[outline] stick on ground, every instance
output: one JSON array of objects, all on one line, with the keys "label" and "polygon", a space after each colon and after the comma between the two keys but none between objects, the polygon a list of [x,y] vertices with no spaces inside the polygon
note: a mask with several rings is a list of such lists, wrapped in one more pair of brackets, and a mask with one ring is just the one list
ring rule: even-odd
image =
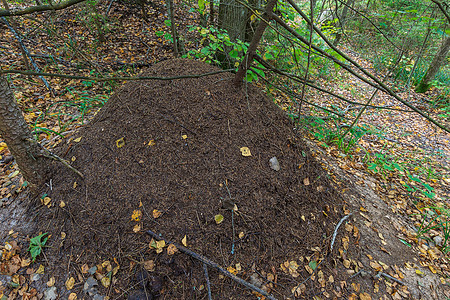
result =
[{"label": "stick on ground", "polygon": [[189,255],[194,258],[200,261],[210,267],[214,268],[223,274],[237,282],[258,293],[264,296],[268,299],[273,300],[277,299],[260,288],[238,277],[219,266],[218,264],[201,255],[196,253],[189,249],[174,242],[169,241],[163,238],[162,236],[155,233],[148,229],[147,233],[152,237],[158,240],[164,240],[166,244],[172,244],[177,247],[179,251]]}]

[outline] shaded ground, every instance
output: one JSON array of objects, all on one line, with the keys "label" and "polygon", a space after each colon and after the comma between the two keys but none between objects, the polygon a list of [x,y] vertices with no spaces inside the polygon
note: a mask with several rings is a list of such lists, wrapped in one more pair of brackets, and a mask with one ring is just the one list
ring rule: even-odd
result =
[{"label": "shaded ground", "polygon": [[[327,176],[311,156],[301,139],[296,138],[289,120],[280,110],[250,85],[248,97],[231,86],[231,75],[216,75],[196,79],[128,83],[111,98],[90,124],[80,130],[63,150],[64,157],[72,161],[72,165],[86,176],[84,181],[71,171],[59,166],[52,180],[53,191],[48,186],[45,191],[51,199],[51,207],[41,209],[39,229],[53,233],[48,258],[54,274],[79,277],[82,264],[94,265],[105,260],[114,261],[123,269],[117,275],[119,279],[107,293],[114,298],[124,298],[133,284],[134,262],[155,261],[155,275],[163,282],[160,292],[165,299],[192,299],[196,296],[205,297],[207,291],[198,287],[205,284],[201,265],[180,254],[168,257],[165,250],[159,256],[149,246],[150,238],[143,233],[149,229],[179,243],[186,235],[188,247],[226,267],[237,269],[240,276],[247,278],[257,272],[268,275],[280,285],[274,288],[275,292],[288,296],[298,280],[309,275],[302,265],[323,259],[328,252],[334,227],[343,214],[341,198],[330,185]],[[204,73],[219,70],[203,63],[189,60],[170,60],[154,66],[145,74],[151,76],[172,76]],[[239,286],[212,273],[212,293],[218,297],[242,299],[250,294]],[[275,156],[279,159],[281,171],[270,169],[269,160]],[[306,298],[321,291],[314,286],[303,291]],[[140,222],[132,221],[132,215],[137,209],[143,213]],[[249,147],[252,156],[242,156],[241,147]],[[222,214],[225,220],[217,225],[213,217]],[[332,291],[334,284],[325,280],[323,286]],[[132,232],[135,224],[141,227],[139,233]],[[279,266],[287,261],[284,273]],[[81,285],[72,291],[81,293]],[[324,270],[327,278],[333,274]]]}]

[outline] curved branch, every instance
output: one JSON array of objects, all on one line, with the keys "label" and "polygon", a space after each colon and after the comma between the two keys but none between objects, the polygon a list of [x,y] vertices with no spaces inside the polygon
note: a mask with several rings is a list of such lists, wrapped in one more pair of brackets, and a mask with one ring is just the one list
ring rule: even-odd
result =
[{"label": "curved branch", "polygon": [[431,0],[432,2],[436,4],[445,16],[447,19],[450,24],[450,16],[446,10],[443,6],[442,3],[436,0]]},{"label": "curved branch", "polygon": [[20,16],[30,14],[37,12],[49,11],[50,10],[52,11],[61,10],[71,6],[86,1],[84,0],[67,0],[67,1],[52,5],[42,5],[32,6],[24,9],[0,10],[0,16]]}]

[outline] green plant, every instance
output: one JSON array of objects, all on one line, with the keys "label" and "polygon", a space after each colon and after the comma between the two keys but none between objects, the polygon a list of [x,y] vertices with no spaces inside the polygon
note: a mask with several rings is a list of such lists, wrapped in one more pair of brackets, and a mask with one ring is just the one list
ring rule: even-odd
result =
[{"label": "green plant", "polygon": [[427,207],[422,215],[422,220],[421,224],[417,233],[418,238],[425,238],[431,242],[432,240],[427,236],[424,235],[432,230],[442,232],[443,237],[442,246],[442,251],[447,254],[450,250],[450,248],[448,244],[450,236],[450,210],[442,207]]},{"label": "green plant", "polygon": [[44,233],[30,239],[30,245],[28,249],[30,252],[33,262],[36,260],[37,256],[39,256],[42,252],[43,248],[45,245],[48,239],[48,233]]}]

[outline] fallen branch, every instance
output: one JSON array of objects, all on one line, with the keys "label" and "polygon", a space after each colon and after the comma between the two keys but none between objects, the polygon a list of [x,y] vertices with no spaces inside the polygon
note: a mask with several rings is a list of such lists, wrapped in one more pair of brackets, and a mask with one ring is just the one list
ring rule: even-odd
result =
[{"label": "fallen branch", "polygon": [[49,11],[49,10],[53,11],[60,10],[64,9],[68,7],[85,1],[86,0],[69,0],[67,1],[55,4],[46,5],[42,5],[32,6],[24,9],[0,10],[0,16],[18,16],[30,14],[37,12]]},{"label": "fallen branch", "polygon": [[201,74],[189,75],[184,75],[169,77],[146,76],[130,77],[101,77],[103,78],[92,76],[69,75],[63,74],[47,73],[27,71],[17,70],[0,70],[0,74],[17,74],[38,76],[55,77],[72,79],[91,80],[99,82],[110,81],[110,80],[123,81],[149,80],[172,80],[190,78],[198,78],[217,74],[222,73],[231,72],[235,69],[226,69],[228,70],[223,70],[206,73]]},{"label": "fallen branch", "polygon": [[43,148],[45,151],[47,153],[42,155],[45,157],[50,158],[58,161],[71,170],[81,177],[83,179],[84,179],[84,175],[69,164],[67,161],[60,157],[54,154],[48,150],[44,148]]},{"label": "fallen branch", "polygon": [[379,277],[383,276],[398,283],[402,285],[407,286],[405,283],[398,279],[390,275],[380,271],[381,272],[377,272],[379,273],[373,277],[377,278],[381,278]]},{"label": "fallen branch", "polygon": [[332,252],[334,244],[337,234],[337,232],[339,228],[345,220],[346,220],[353,214],[351,213],[342,218],[337,225],[333,234],[333,235],[330,248],[330,253]]},{"label": "fallen branch", "polygon": [[158,240],[164,240],[166,244],[173,244],[179,251],[184,253],[200,261],[204,264],[217,270],[226,276],[254,291],[266,297],[271,300],[277,300],[273,296],[268,294],[267,292],[256,286],[238,277],[224,269],[214,262],[203,256],[194,252],[185,247],[174,242],[169,241],[163,238],[162,236],[155,233],[148,229],[147,233],[152,237]]}]

